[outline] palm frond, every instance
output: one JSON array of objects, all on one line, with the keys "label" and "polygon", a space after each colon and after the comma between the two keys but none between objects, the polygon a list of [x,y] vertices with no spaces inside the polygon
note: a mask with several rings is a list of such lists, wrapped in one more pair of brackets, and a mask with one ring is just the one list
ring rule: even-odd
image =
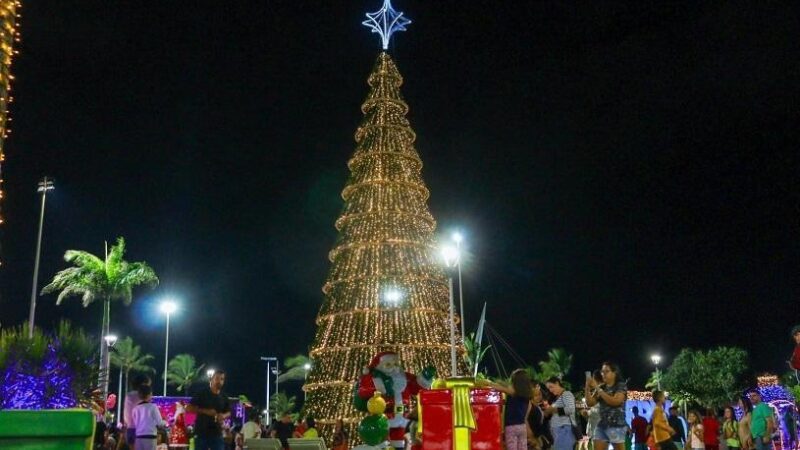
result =
[{"label": "palm frond", "polygon": [[78,250],[66,250],[64,257],[65,261],[78,267],[82,267],[92,271],[97,271],[102,269],[104,265],[104,261],[93,254],[86,251]]}]

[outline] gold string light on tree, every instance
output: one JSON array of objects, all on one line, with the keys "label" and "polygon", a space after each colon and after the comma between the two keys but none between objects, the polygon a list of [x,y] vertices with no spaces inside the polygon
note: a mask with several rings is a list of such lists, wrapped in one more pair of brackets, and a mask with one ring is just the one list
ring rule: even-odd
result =
[{"label": "gold string light on tree", "polygon": [[[310,353],[314,363],[304,387],[307,397],[304,414],[315,418],[324,436],[329,437],[337,419],[343,419],[351,428],[364,416],[353,407],[353,389],[362,369],[377,352],[397,351],[405,368],[414,372],[432,364],[441,375],[450,372],[449,294],[447,281],[434,239],[436,223],[427,206],[429,192],[421,176],[422,162],[414,146],[416,136],[406,117],[409,109],[399,92],[403,79],[391,57],[383,51],[378,57],[368,80],[370,91],[361,108],[364,117],[355,134],[356,149],[348,164],[350,176],[342,192],[344,207],[335,225],[340,235],[329,255],[331,269],[322,290],[325,297],[316,320],[317,332]],[[375,15],[396,13],[387,0],[382,11],[368,15],[367,25],[408,22],[375,20]],[[384,48],[388,45],[388,37],[381,32]]]},{"label": "gold string light on tree", "polygon": [[[4,159],[3,143],[11,131],[7,125],[11,119],[8,114],[8,106],[13,100],[11,93],[11,82],[14,78],[10,71],[13,56],[17,53],[13,46],[20,41],[17,21],[20,17],[18,11],[21,6],[20,2],[16,0],[0,0],[0,203],[4,198],[2,167]],[[0,209],[0,225],[4,219]]]}]

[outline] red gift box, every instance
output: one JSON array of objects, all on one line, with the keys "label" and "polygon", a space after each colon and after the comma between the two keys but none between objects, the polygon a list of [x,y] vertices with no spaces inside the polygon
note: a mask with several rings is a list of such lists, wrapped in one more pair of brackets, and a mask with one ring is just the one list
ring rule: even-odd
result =
[{"label": "red gift box", "polygon": [[[457,434],[454,413],[454,389],[446,389],[421,390],[419,397],[422,434],[422,449],[427,450],[463,450],[467,449],[488,450],[502,450],[502,442],[501,438],[503,430],[502,413],[504,402],[503,394],[493,389],[477,388],[469,388],[469,403],[474,419],[474,429],[462,428],[468,430]],[[460,433],[460,438],[454,436]]]}]

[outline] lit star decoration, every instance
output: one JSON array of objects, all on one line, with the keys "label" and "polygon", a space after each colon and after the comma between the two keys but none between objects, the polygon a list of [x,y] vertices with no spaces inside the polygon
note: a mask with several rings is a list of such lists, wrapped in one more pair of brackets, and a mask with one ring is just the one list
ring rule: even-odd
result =
[{"label": "lit star decoration", "polygon": [[391,36],[395,31],[406,31],[405,26],[411,23],[411,20],[407,19],[402,12],[396,11],[391,4],[391,0],[385,0],[381,9],[373,13],[365,13],[368,19],[361,23],[370,28],[373,33],[377,33],[381,36],[382,46],[383,50],[387,50]]}]

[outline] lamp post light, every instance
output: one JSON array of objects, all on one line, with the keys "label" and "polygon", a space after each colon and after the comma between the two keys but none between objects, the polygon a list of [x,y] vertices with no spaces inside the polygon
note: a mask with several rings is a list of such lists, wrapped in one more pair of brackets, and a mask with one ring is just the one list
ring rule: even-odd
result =
[{"label": "lamp post light", "polygon": [[[310,363],[305,363],[303,366],[305,372],[304,375],[304,385],[307,383],[308,374],[312,366]],[[303,390],[304,398],[303,397],[304,402],[305,402],[307,395],[305,387],[306,386],[303,386]]]},{"label": "lamp post light", "polygon": [[34,322],[36,305],[36,298],[40,260],[44,216],[45,210],[45,202],[47,192],[54,189],[53,180],[45,176],[38,184],[37,192],[41,194],[41,205],[36,250],[35,261],[33,274],[32,287],[29,316],[29,338],[33,337]]},{"label": "lamp post light", "polygon": [[659,366],[661,360],[661,356],[658,354],[654,354],[652,355],[651,356],[651,360],[655,366],[656,377],[657,381],[657,389],[661,391],[661,384]]},{"label": "lamp post light", "polygon": [[206,372],[207,378],[210,380],[214,375],[216,371],[214,370],[216,369],[208,369]]},{"label": "lamp post light", "polygon": [[[103,397],[103,406],[105,409],[108,396],[108,389],[110,370],[110,358],[105,358],[104,365],[103,372],[104,370],[102,391]],[[118,340],[117,336],[112,334],[107,334],[103,338],[107,347],[108,347],[106,351],[108,353],[114,346]]]},{"label": "lamp post light", "polygon": [[168,359],[169,337],[169,333],[170,315],[177,310],[177,304],[170,299],[168,299],[161,302],[159,308],[162,313],[166,315],[165,349],[163,380],[163,396],[167,396],[167,381]]},{"label": "lamp post light", "polygon": [[463,235],[459,232],[455,232],[452,236],[453,241],[456,243],[456,248],[459,256],[456,264],[457,268],[459,296],[460,310],[461,332],[462,340],[465,335],[465,318],[463,296],[462,281],[461,260],[460,256],[461,252],[461,248],[460,247],[463,240]]},{"label": "lamp post light", "polygon": [[[449,299],[449,323],[451,343],[451,376],[453,377],[457,376],[456,343],[454,308],[453,281],[452,274],[448,277]],[[458,265],[460,254],[458,248],[449,246],[442,248],[442,256],[447,267],[451,269]]]},{"label": "lamp post light", "polygon": [[[277,357],[260,357],[260,360],[266,362],[266,371],[265,402],[265,408],[264,413],[266,420],[267,427],[271,424],[271,417],[269,412],[270,404],[270,374],[278,371],[275,368],[274,372],[270,370],[270,365],[274,362],[277,369],[279,363]],[[276,393],[277,391],[277,376],[276,378]]]}]

